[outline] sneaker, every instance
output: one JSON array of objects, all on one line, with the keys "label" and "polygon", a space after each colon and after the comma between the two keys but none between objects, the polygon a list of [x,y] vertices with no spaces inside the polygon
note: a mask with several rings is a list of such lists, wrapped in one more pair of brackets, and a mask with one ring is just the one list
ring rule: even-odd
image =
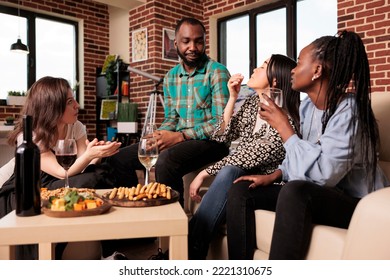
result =
[{"label": "sneaker", "polygon": [[169,254],[168,250],[163,253],[161,248],[158,248],[158,253],[155,255],[150,256],[148,259],[151,260],[169,260]]},{"label": "sneaker", "polygon": [[128,258],[123,254],[119,252],[115,251],[112,255],[105,258],[102,257],[102,260],[128,260]]}]

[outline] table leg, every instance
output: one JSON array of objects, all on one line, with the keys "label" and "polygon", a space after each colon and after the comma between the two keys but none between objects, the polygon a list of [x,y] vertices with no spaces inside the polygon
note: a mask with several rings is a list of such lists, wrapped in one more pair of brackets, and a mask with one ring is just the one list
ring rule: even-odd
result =
[{"label": "table leg", "polygon": [[53,247],[55,245],[49,242],[50,243],[39,243],[39,260],[51,260],[53,259],[54,249]]},{"label": "table leg", "polygon": [[4,246],[0,246],[0,260],[10,260],[11,258],[11,246],[3,245]]},{"label": "table leg", "polygon": [[164,252],[169,249],[169,237],[165,236],[163,237],[159,237],[159,248],[161,248],[163,252]]},{"label": "table leg", "polygon": [[188,240],[187,235],[181,235],[179,236],[170,236],[169,239],[169,259],[172,260],[187,260],[188,258]]}]

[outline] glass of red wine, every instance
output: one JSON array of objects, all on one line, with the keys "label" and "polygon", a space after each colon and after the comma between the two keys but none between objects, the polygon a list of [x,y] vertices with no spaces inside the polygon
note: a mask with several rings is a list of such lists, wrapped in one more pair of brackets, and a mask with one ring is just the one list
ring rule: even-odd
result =
[{"label": "glass of red wine", "polygon": [[56,158],[58,163],[64,168],[65,172],[65,187],[67,188],[69,187],[68,170],[72,164],[76,161],[77,157],[77,145],[75,140],[73,139],[65,139],[61,140],[58,140],[56,144],[55,153]]}]

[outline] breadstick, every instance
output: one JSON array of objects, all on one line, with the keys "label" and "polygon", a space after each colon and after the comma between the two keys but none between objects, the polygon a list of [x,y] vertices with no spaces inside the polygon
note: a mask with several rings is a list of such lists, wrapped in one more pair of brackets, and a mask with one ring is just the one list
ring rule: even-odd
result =
[{"label": "breadstick", "polygon": [[137,187],[132,187],[129,191],[128,199],[131,200],[133,200],[135,194],[136,188]]},{"label": "breadstick", "polygon": [[155,184],[154,182],[150,188],[148,193],[150,194],[154,194],[156,187],[158,184],[156,181]]},{"label": "breadstick", "polygon": [[109,199],[114,199],[116,196],[118,189],[116,188],[114,188],[111,192],[109,196]]},{"label": "breadstick", "polygon": [[120,187],[118,193],[118,199],[123,199],[125,195],[125,188],[124,187]]},{"label": "breadstick", "polygon": [[145,193],[150,193],[151,187],[153,186],[153,182],[152,182],[148,184],[146,188]]},{"label": "breadstick", "polygon": [[142,186],[140,185],[142,184],[137,184],[137,185],[134,195],[138,195],[140,192]]},{"label": "breadstick", "polygon": [[167,192],[166,191],[166,185],[165,184],[161,184],[161,188],[160,192],[163,193]]},{"label": "breadstick", "polygon": [[145,193],[147,186],[148,185],[144,185],[141,189],[139,193],[140,194],[141,194]]},{"label": "breadstick", "polygon": [[171,198],[171,189],[169,186],[167,189],[167,195],[166,197],[169,201]]},{"label": "breadstick", "polygon": [[158,195],[160,195],[161,186],[162,185],[158,183],[158,185],[156,187],[156,192],[154,192]]},{"label": "breadstick", "polygon": [[141,199],[147,197],[147,194],[146,193],[142,193],[133,198],[133,201],[136,201]]}]

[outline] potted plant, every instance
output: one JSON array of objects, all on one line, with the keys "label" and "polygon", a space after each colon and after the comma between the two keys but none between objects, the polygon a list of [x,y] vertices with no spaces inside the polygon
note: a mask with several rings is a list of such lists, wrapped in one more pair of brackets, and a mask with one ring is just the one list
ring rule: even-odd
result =
[{"label": "potted plant", "polygon": [[27,97],[26,98],[26,94],[24,91],[20,92],[21,91],[8,91],[7,101],[7,105],[18,105],[23,106]]},{"label": "potted plant", "polygon": [[138,114],[138,107],[136,103],[119,103],[118,106],[118,120],[117,118],[118,124],[117,122],[118,133],[137,133],[138,131],[138,124],[137,120]]},{"label": "potted plant", "polygon": [[14,120],[16,119],[12,116],[8,116],[5,118],[6,122],[5,124],[8,125],[14,125]]}]

